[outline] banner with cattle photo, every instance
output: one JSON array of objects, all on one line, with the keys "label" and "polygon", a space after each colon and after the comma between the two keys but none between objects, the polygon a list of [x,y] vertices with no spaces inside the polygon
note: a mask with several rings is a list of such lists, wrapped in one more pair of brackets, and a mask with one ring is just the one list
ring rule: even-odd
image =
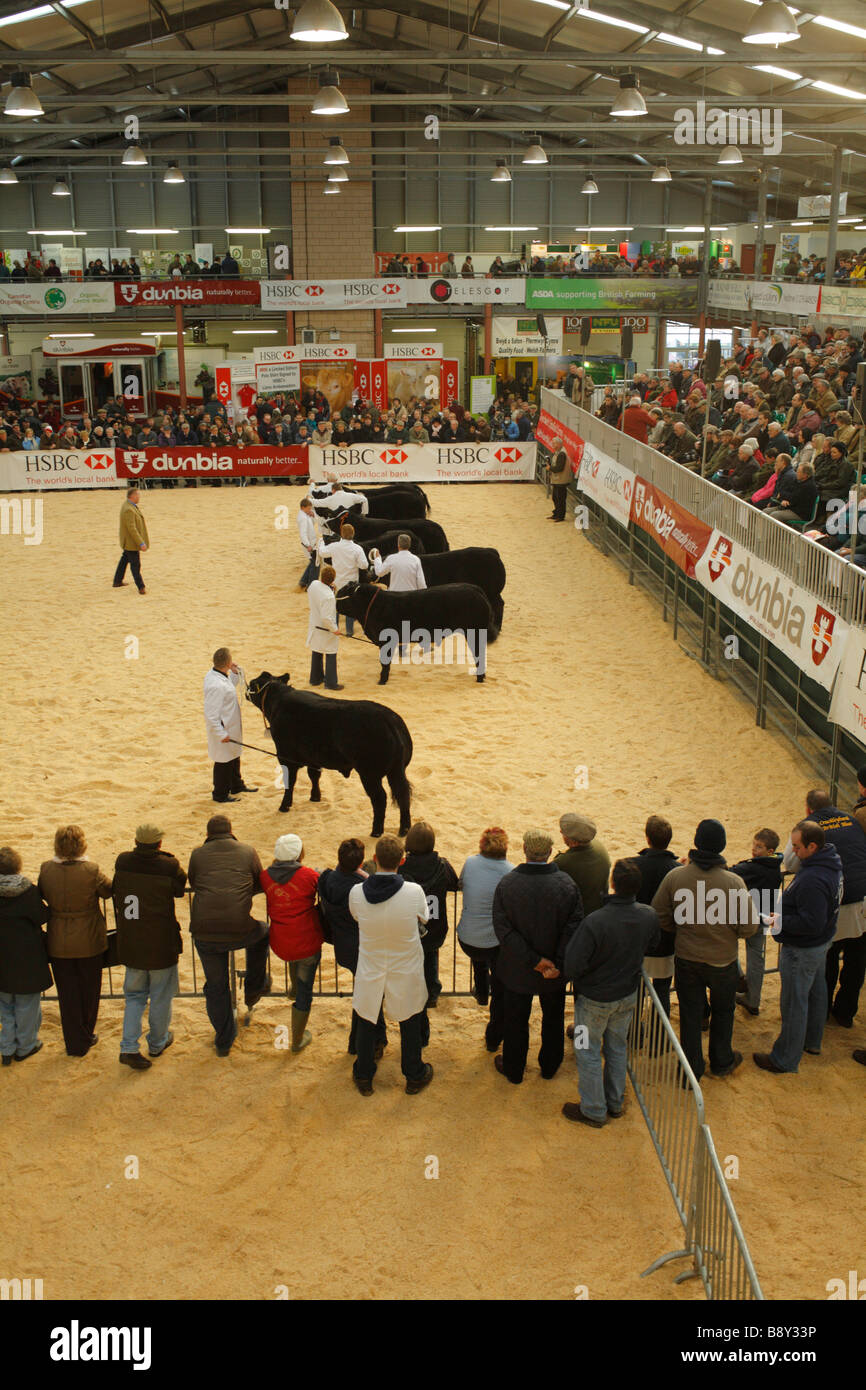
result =
[{"label": "banner with cattle photo", "polygon": [[695,577],[727,607],[742,618],[761,635],[765,637],[800,669],[827,690],[831,690],[850,629],[837,612],[823,604],[767,562],[759,559],[742,545],[715,529],[703,555],[696,564]]},{"label": "banner with cattle photo", "polygon": [[69,489],[119,488],[124,484],[116,469],[114,452],[110,450],[75,451],[34,449],[29,451],[0,453],[0,492],[55,491]]},{"label": "banner with cattle photo", "polygon": [[493,442],[483,444],[425,445],[409,444],[388,446],[379,444],[359,445],[343,448],[310,446],[310,478],[321,482],[327,472],[336,472],[347,485],[355,484],[404,481],[423,482],[507,482],[531,481],[535,477],[536,443]]}]

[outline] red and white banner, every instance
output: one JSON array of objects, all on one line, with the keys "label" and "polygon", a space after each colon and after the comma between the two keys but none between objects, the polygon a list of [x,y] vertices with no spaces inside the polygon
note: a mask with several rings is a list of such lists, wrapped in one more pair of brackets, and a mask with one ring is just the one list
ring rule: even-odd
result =
[{"label": "red and white banner", "polygon": [[635,480],[632,517],[635,522],[656,539],[659,545],[688,576],[695,576],[695,566],[707,548],[713,529],[638,474]]},{"label": "red and white banner", "polygon": [[229,477],[248,476],[306,476],[308,471],[308,450],[301,445],[278,449],[263,445],[243,448],[218,448],[211,450],[197,447],[117,451],[117,472],[120,479],[141,478],[191,478],[221,476]]},{"label": "red and white banner", "polygon": [[578,471],[583,457],[585,442],[578,432],[552,415],[546,408],[542,408],[535,429],[536,439],[549,450],[553,449],[555,440],[560,439],[575,473]]},{"label": "red and white banner", "polygon": [[408,304],[408,280],[397,277],[390,279],[384,277],[374,279],[305,281],[301,280],[261,280],[261,307],[263,311],[281,311],[351,309],[387,309]]},{"label": "red and white banner", "polygon": [[346,481],[375,483],[392,481],[443,482],[476,481],[480,482],[532,480],[535,475],[536,443],[491,442],[484,444],[424,445],[360,445],[343,448],[310,446],[310,477],[317,481],[323,479],[326,471],[335,471]]},{"label": "red and white banner", "polygon": [[0,492],[48,490],[53,491],[75,488],[116,488],[122,485],[115,468],[115,456],[113,450],[91,451],[32,450],[17,452],[0,453]]},{"label": "red and white banner", "polygon": [[630,519],[635,486],[635,472],[600,451],[591,443],[585,441],[576,484],[580,491],[591,498],[623,526],[627,527]]},{"label": "red and white banner", "polygon": [[384,356],[386,360],[404,359],[419,359],[438,360],[443,358],[444,348],[442,342],[425,342],[409,343],[398,342],[385,344],[384,349]]},{"label": "red and white banner", "polygon": [[257,369],[256,364],[250,362],[219,365],[215,366],[215,390],[217,397],[224,406],[229,420],[245,420],[252,409],[258,393],[256,374]]},{"label": "red and white banner", "polygon": [[459,401],[459,364],[457,359],[442,359],[440,373],[440,407],[450,406],[455,402]]},{"label": "red and white banner", "polygon": [[772,565],[759,559],[739,543],[717,530],[713,530],[708,544],[695,569],[695,577],[726,606],[767,639],[802,671],[826,689],[831,688],[849,633],[848,625],[837,612],[794,583]]},{"label": "red and white banner", "polygon": [[357,356],[356,344],[339,342],[323,344],[300,344],[269,348],[255,348],[254,359],[257,364],[282,363],[298,363],[335,361],[342,363],[355,360]]},{"label": "red and white banner", "polygon": [[189,279],[122,281],[114,282],[114,304],[118,307],[143,307],[180,304],[192,307],[219,305],[242,306],[258,306],[260,302],[259,282],[239,279]]},{"label": "red and white banner", "polygon": [[154,343],[135,339],[90,338],[72,336],[48,338],[42,340],[43,357],[89,357],[91,358],[156,356],[157,348]]}]

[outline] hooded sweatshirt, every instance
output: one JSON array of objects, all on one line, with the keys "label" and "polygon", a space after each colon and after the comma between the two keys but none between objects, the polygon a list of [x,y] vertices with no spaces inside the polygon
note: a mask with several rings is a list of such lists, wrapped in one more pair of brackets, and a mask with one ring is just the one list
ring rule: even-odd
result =
[{"label": "hooded sweatshirt", "polygon": [[352,888],[366,881],[361,873],[346,874],[339,868],[324,870],[318,879],[318,891],[321,908],[324,914],[333,944],[336,963],[355,974],[357,968],[359,939],[357,923],[348,910],[348,897]]},{"label": "hooded sweatshirt", "polygon": [[298,861],[280,861],[273,863],[261,873],[261,882],[266,894],[270,924],[270,945],[275,954],[284,961],[297,961],[320,954],[324,938],[318,912],[315,906],[319,874]]},{"label": "hooded sweatshirt", "polygon": [[383,873],[377,872],[369,876],[363,883],[362,891],[367,901],[372,904],[377,904],[387,901],[396,894],[406,881],[399,873]]},{"label": "hooded sweatshirt", "polygon": [[48,913],[37,888],[22,874],[0,875],[0,992],[19,995],[36,994],[51,987],[52,979],[49,967],[46,939],[41,927],[47,921]]},{"label": "hooded sweatshirt", "polygon": [[842,893],[842,862],[834,846],[829,843],[802,862],[795,878],[782,895],[781,906],[781,919],[782,929],[776,936],[781,945],[808,948],[822,945],[833,939]]},{"label": "hooded sweatshirt", "polygon": [[429,914],[428,931],[424,941],[425,949],[439,949],[444,942],[448,932],[447,893],[456,891],[458,880],[457,875],[451,864],[434,850],[428,853],[409,853],[401,867],[403,881],[418,883],[426,894]]}]

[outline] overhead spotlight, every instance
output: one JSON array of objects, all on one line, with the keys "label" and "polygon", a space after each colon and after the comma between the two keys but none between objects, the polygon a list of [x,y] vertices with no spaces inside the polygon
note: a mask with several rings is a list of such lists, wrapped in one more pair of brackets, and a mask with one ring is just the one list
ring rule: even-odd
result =
[{"label": "overhead spotlight", "polygon": [[341,183],[348,182],[348,175],[342,167],[339,167],[334,169],[328,176],[328,183]]},{"label": "overhead spotlight", "polygon": [[122,165],[130,167],[144,167],[148,165],[148,160],[146,154],[138,143],[134,143],[127,146],[122,159]]},{"label": "overhead spotlight", "polygon": [[756,44],[777,45],[794,41],[800,37],[798,27],[794,16],[789,8],[779,0],[765,0],[743,37],[743,43]]},{"label": "overhead spotlight", "polygon": [[324,157],[324,164],[342,165],[350,163],[349,155],[342,144],[339,136],[330,137],[329,144],[329,148]]},{"label": "overhead spotlight", "polygon": [[548,157],[542,146],[540,136],[534,133],[530,138],[530,143],[522,159],[523,164],[548,164]]},{"label": "overhead spotlight", "polygon": [[323,192],[327,195],[334,194],[339,194],[341,191],[341,186],[337,183],[332,183],[328,182],[324,188]]},{"label": "overhead spotlight", "polygon": [[651,181],[656,182],[670,182],[672,176],[666,164],[655,168],[651,177]]},{"label": "overhead spotlight", "polygon": [[163,182],[169,184],[178,184],[185,183],[185,177],[179,166],[175,163],[171,163],[168,167],[163,178]]},{"label": "overhead spotlight", "polygon": [[41,102],[32,88],[30,75],[25,72],[17,72],[12,77],[12,86],[6,100],[4,111],[6,115],[24,117],[35,117],[42,116],[44,112]]},{"label": "overhead spotlight", "polygon": [[11,166],[0,167],[0,185],[13,185],[19,182],[17,175]]},{"label": "overhead spotlight", "polygon": [[734,145],[727,145],[722,150],[719,156],[717,163],[721,165],[731,164],[731,165],[743,163],[742,155],[738,147]]},{"label": "overhead spotlight", "polygon": [[64,197],[71,197],[71,191],[65,180],[60,178],[55,181],[51,191],[53,196]]},{"label": "overhead spotlight", "polygon": [[291,33],[291,38],[298,41],[314,43],[323,43],[348,39],[348,33],[340,13],[329,0],[305,0],[295,18]]},{"label": "overhead spotlight", "polygon": [[494,172],[491,176],[491,181],[500,182],[512,182],[512,177],[504,159],[496,159],[496,168]]},{"label": "overhead spotlight", "polygon": [[313,101],[311,109],[312,114],[321,115],[328,115],[347,114],[350,109],[345,97],[339,89],[339,74],[333,70],[326,70],[318,75],[319,90]]},{"label": "overhead spotlight", "polygon": [[619,79],[620,90],[611,107],[610,115],[620,117],[635,117],[647,114],[646,103],[639,90],[639,78],[633,74],[627,74]]},{"label": "overhead spotlight", "polygon": [[598,193],[598,186],[591,173],[589,173],[582,186],[580,192],[583,194],[590,195]]}]

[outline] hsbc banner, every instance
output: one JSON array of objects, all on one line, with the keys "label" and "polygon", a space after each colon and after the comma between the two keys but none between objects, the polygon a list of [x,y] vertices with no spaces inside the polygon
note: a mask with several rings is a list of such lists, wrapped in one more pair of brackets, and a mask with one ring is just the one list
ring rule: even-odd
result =
[{"label": "hsbc banner", "polygon": [[259,281],[262,311],[289,311],[307,308],[327,310],[336,309],[380,309],[403,306],[412,302],[408,296],[408,281],[399,278],[389,279],[375,279],[308,281],[302,280]]},{"label": "hsbc banner", "polygon": [[317,482],[325,477],[325,470],[338,472],[342,480],[355,483],[400,481],[431,482],[507,482],[530,481],[535,476],[536,444],[532,443],[491,442],[487,444],[425,445],[360,445],[343,448],[310,446],[310,478]]},{"label": "hsbc banner", "polygon": [[713,529],[639,474],[635,480],[632,517],[636,524],[653,536],[664,552],[690,577],[695,577],[697,563],[706,550]]},{"label": "hsbc banner", "polygon": [[381,359],[371,361],[356,361],[354,365],[354,389],[361,399],[381,410],[386,410],[388,405],[387,375],[385,363]]},{"label": "hsbc banner", "polygon": [[308,450],[303,446],[275,449],[265,445],[243,448],[219,448],[212,450],[200,448],[148,448],[141,450],[117,450],[117,471],[119,479],[152,478],[178,478],[268,476],[273,477],[306,476],[308,471]]},{"label": "hsbc banner", "polygon": [[834,688],[830,710],[830,719],[841,726],[862,744],[866,742],[866,635],[859,629],[854,629],[849,632]]},{"label": "hsbc banner", "polygon": [[[695,577],[726,606],[741,617],[792,661],[798,668],[826,689],[830,690],[848,638],[849,628],[836,611],[824,605],[768,563],[758,559],[744,547],[718,530],[713,530],[709,543],[695,568]],[[842,707],[842,695],[836,703],[837,715]]]},{"label": "hsbc banner", "polygon": [[384,357],[388,360],[406,360],[425,359],[434,360],[443,358],[444,348],[442,342],[428,342],[410,343],[390,343],[384,345]]},{"label": "hsbc banner", "polygon": [[595,448],[590,442],[584,442],[577,480],[577,486],[623,526],[627,528],[630,519],[636,476],[634,472]]},{"label": "hsbc banner", "polygon": [[0,453],[0,492],[57,491],[68,489],[118,488],[124,484],[116,471],[114,451],[33,451]]},{"label": "hsbc banner", "polygon": [[335,342],[326,344],[301,344],[270,348],[255,348],[254,353],[255,364],[329,362],[333,361],[344,362],[353,361],[357,354],[356,344]]},{"label": "hsbc banner", "polygon": [[114,283],[114,304],[118,307],[129,307],[163,305],[188,305],[192,307],[214,305],[259,305],[259,282],[236,279],[219,279],[187,280],[179,279],[168,281],[120,281]]}]

